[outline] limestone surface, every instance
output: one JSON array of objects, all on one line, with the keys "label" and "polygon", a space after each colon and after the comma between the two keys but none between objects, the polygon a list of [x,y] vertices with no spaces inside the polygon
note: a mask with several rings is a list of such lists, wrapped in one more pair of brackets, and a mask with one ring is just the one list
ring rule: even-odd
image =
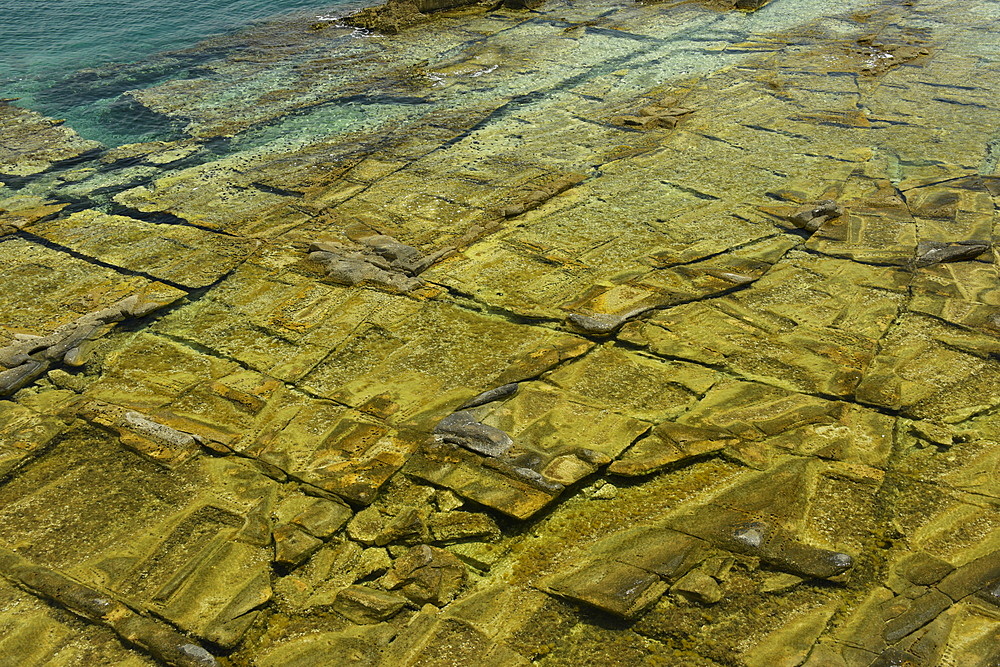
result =
[{"label": "limestone surface", "polygon": [[125,95],[178,136],[105,149],[9,100],[0,106],[0,660],[17,654],[20,665],[439,666],[465,665],[766,667],[989,666],[1000,664],[1000,279],[996,250],[1000,197],[1000,14],[994,1],[682,2],[614,3],[602,0],[469,4],[395,1],[344,22],[330,16],[281,18],[174,54],[202,64]]}]

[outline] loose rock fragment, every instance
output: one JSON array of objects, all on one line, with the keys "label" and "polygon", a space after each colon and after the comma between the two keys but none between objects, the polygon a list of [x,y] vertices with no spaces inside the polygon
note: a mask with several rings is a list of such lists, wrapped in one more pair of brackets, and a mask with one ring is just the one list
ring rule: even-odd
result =
[{"label": "loose rock fragment", "polygon": [[585,334],[604,335],[614,333],[629,320],[654,309],[654,305],[645,305],[620,313],[591,312],[587,314],[573,312],[565,319],[570,328]]},{"label": "loose rock fragment", "polygon": [[384,531],[387,521],[386,517],[376,507],[369,507],[357,513],[349,522],[346,529],[348,537],[363,544],[374,544],[379,535]]},{"label": "loose rock fragment", "polygon": [[95,341],[110,330],[114,324],[131,317],[141,317],[175,300],[177,295],[165,301],[135,294],[106,308],[86,314],[44,336],[21,335],[12,343],[0,349],[0,396],[10,395],[33,381],[49,369],[52,364],[60,362],[73,366],[82,365]]},{"label": "loose rock fragment", "polygon": [[147,415],[99,401],[87,401],[79,409],[79,415],[90,422],[109,428],[118,434],[120,442],[125,446],[168,468],[173,468],[185,462],[197,454],[203,441],[201,437],[190,433],[184,432],[162,423]]},{"label": "loose rock fragment", "polygon": [[274,547],[274,561],[277,565],[287,568],[293,568],[302,564],[323,545],[322,541],[295,526],[286,524],[273,529]]},{"label": "loose rock fragment", "polygon": [[480,406],[488,403],[508,398],[516,394],[519,388],[519,383],[515,382],[506,384],[484,392],[470,399],[459,408],[459,410],[465,410]]},{"label": "loose rock fragment", "polygon": [[413,291],[425,284],[416,276],[436,261],[454,250],[450,247],[425,256],[415,248],[386,235],[370,235],[357,239],[361,246],[349,246],[335,242],[317,242],[310,245],[309,259],[322,264],[327,272],[327,276],[336,282],[347,285],[370,285],[406,294]]},{"label": "loose rock fragment", "polygon": [[279,514],[283,513],[289,515],[288,522],[298,526],[314,536],[323,539],[329,538],[347,523],[352,516],[352,511],[347,505],[329,499],[304,496],[291,498],[283,504],[284,508],[279,508]]},{"label": "loose rock fragment", "polygon": [[547,491],[513,473],[511,466],[495,459],[482,457],[455,445],[443,442],[430,444],[409,460],[406,473],[436,485],[448,488],[460,496],[495,509],[517,519],[526,519],[551,503],[557,496],[559,492]]},{"label": "loose rock fragment", "polygon": [[678,106],[677,99],[673,97],[665,97],[628,114],[611,119],[615,124],[647,130],[657,128],[665,128],[672,129],[677,125],[681,118],[693,113],[693,109]]},{"label": "loose rock fragment", "polygon": [[400,611],[407,602],[406,598],[395,594],[362,585],[354,585],[341,590],[334,601],[333,607],[336,611],[355,623],[362,625],[377,623],[386,620]]},{"label": "loose rock fragment", "polygon": [[390,544],[396,544],[413,545],[429,541],[430,537],[425,510],[411,507],[402,509],[379,533],[374,540],[375,546],[384,546]]},{"label": "loose rock fragment", "polygon": [[946,595],[933,589],[910,601],[905,611],[886,622],[882,632],[884,639],[890,644],[894,643],[930,622],[950,606],[953,601]]},{"label": "loose rock fragment", "polygon": [[399,590],[409,599],[418,604],[431,604],[441,607],[455,597],[465,583],[467,573],[465,565],[454,555],[443,549],[426,545],[420,545],[412,548],[396,561],[392,570],[383,578],[382,583],[388,590]]},{"label": "loose rock fragment", "polygon": [[692,601],[708,604],[714,604],[722,599],[723,593],[717,581],[712,577],[695,569],[679,579],[671,588],[671,592],[679,594]]},{"label": "loose rock fragment", "polygon": [[568,316],[567,321],[572,327],[584,333],[588,333],[601,335],[605,335],[613,332],[624,324],[626,318],[620,315],[602,314],[585,315],[578,313],[573,313]]},{"label": "loose rock fragment", "polygon": [[980,590],[990,588],[1000,582],[1000,549],[983,556],[960,567],[946,576],[937,584],[936,588],[947,595],[953,600],[957,601]]},{"label": "loose rock fragment", "polygon": [[368,284],[386,289],[403,293],[411,292],[422,285],[422,281],[399,272],[392,271],[390,264],[376,255],[352,250],[348,247],[333,243],[314,244],[308,259],[322,264],[326,270],[327,276],[335,282],[351,286]]},{"label": "loose rock fragment", "polygon": [[500,531],[496,523],[492,518],[485,514],[474,512],[451,511],[432,514],[428,521],[431,534],[436,542],[448,542],[472,538],[480,538],[495,539],[500,536]]},{"label": "loose rock fragment", "polygon": [[843,211],[834,200],[823,200],[802,209],[787,218],[789,221],[798,228],[805,230],[811,233],[816,231],[827,221],[838,217],[842,215]]},{"label": "loose rock fragment", "polygon": [[427,18],[427,13],[437,10],[469,4],[473,4],[473,0],[389,0],[384,4],[374,7],[366,8],[344,19],[345,23],[360,28],[377,31],[388,34],[395,34],[407,27],[417,23]]},{"label": "loose rock fragment", "polygon": [[775,566],[793,573],[815,578],[830,578],[844,573],[853,566],[853,559],[847,554],[810,546],[795,540],[776,527],[769,526],[761,522],[752,522],[733,528],[728,539],[722,539],[717,542],[718,546],[749,555],[759,557]]},{"label": "loose rock fragment", "polygon": [[992,245],[986,240],[970,240],[953,242],[922,241],[917,244],[917,255],[913,266],[924,267],[939,263],[964,261],[974,259],[988,250]]},{"label": "loose rock fragment", "polygon": [[513,441],[509,435],[497,428],[483,424],[475,419],[470,412],[460,411],[447,416],[439,422],[435,429],[435,435],[439,436],[443,441],[460,445],[470,450],[487,456],[494,457],[502,456],[514,445]]},{"label": "loose rock fragment", "polygon": [[909,556],[898,565],[897,569],[903,577],[918,586],[928,586],[936,583],[955,569],[950,563],[926,553],[920,552]]},{"label": "loose rock fragment", "polygon": [[626,476],[637,476],[656,472],[668,466],[718,451],[735,442],[737,438],[732,434],[721,429],[711,429],[667,422],[653,429],[648,436],[640,440],[610,465],[608,469],[611,473]]},{"label": "loose rock fragment", "polygon": [[667,590],[667,585],[655,574],[643,569],[614,561],[596,561],[568,574],[554,576],[544,580],[541,585],[545,590],[558,596],[570,598],[626,619],[634,618],[654,604]]}]

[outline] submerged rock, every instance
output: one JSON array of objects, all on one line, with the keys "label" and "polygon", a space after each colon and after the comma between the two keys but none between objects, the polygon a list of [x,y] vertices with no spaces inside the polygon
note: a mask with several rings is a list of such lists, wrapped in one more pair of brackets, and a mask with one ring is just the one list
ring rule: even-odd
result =
[{"label": "submerged rock", "polygon": [[500,215],[505,218],[512,218],[534,209],[542,204],[576,186],[587,178],[584,174],[570,173],[541,183],[538,189],[532,190],[520,196],[516,202],[503,207],[500,211]]},{"label": "submerged rock", "polygon": [[512,396],[519,390],[519,383],[513,382],[486,391],[470,399],[459,407],[459,411],[466,410],[496,401],[503,400]]},{"label": "submerged rock", "polygon": [[424,283],[416,276],[442,257],[451,252],[454,248],[446,248],[430,255],[423,255],[416,248],[403,244],[388,236],[382,235],[363,236],[359,240],[360,246],[349,246],[335,242],[317,242],[310,245],[309,259],[322,264],[331,280],[346,285],[370,285],[407,294],[421,287]]},{"label": "submerged rock", "polygon": [[510,450],[514,443],[510,436],[499,429],[476,421],[472,414],[464,411],[460,411],[447,416],[439,422],[435,428],[435,433],[445,441],[460,445],[472,451],[491,457],[498,457]]},{"label": "submerged rock", "polygon": [[387,590],[399,590],[406,598],[418,604],[432,604],[440,607],[452,600],[465,584],[467,573],[465,565],[455,556],[443,549],[426,545],[420,545],[412,548],[394,562],[393,567],[380,582]]},{"label": "submerged rock", "polygon": [[937,263],[965,261],[975,259],[991,248],[990,241],[980,240],[969,240],[952,242],[922,241],[918,243],[914,263],[915,267],[926,267]]},{"label": "submerged rock", "polygon": [[0,573],[41,596],[69,610],[90,622],[107,625],[127,643],[134,646],[166,664],[175,667],[214,667],[219,664],[215,657],[203,647],[162,621],[141,615],[124,603],[55,571],[34,564],[5,548],[0,548]]},{"label": "submerged rock", "polygon": [[668,586],[655,574],[643,569],[615,561],[598,561],[570,573],[551,577],[543,581],[541,585],[547,591],[559,596],[573,599],[625,619],[635,618],[655,603],[667,590]]},{"label": "submerged rock", "polygon": [[816,231],[826,222],[832,219],[839,217],[843,214],[843,209],[833,200],[823,200],[810,205],[789,216],[788,219],[795,226],[811,233]]},{"label": "submerged rock", "polygon": [[[126,96],[184,125],[192,140],[121,147],[69,169],[59,161],[37,173],[0,179],[0,346],[17,390],[0,407],[0,542],[89,589],[62,603],[3,569],[0,624],[41,661],[89,664],[146,641],[150,621],[189,656],[209,647],[231,664],[723,664],[727,665],[990,664],[996,661],[997,553],[998,291],[995,268],[969,243],[920,244],[920,240],[991,239],[996,221],[996,62],[974,56],[991,35],[980,7],[948,0],[927,8],[883,1],[859,13],[818,3],[774,4],[760,20],[713,16],[704,6],[750,11],[762,3],[729,1],[601,6],[557,2],[524,14],[486,5],[429,19],[445,1],[397,2],[367,13],[395,31],[410,19],[429,23],[391,39],[311,16],[254,26],[187,52]],[[165,317],[93,322],[71,333],[61,327],[133,293],[152,278],[184,286],[191,297]],[[112,630],[99,599],[123,602],[139,620]],[[52,368],[84,362],[92,345],[97,362],[68,374]]]},{"label": "submerged rock", "polygon": [[20,177],[36,175],[49,169],[55,164],[83,156],[100,148],[100,143],[82,138],[73,130],[63,125],[64,121],[47,118],[37,113],[12,105],[13,99],[0,99],[0,123],[3,127],[3,140],[0,144],[0,176],[11,176]]},{"label": "submerged rock", "polygon": [[736,442],[737,438],[733,434],[721,429],[709,429],[668,422],[653,429],[648,436],[640,440],[609,466],[609,473],[626,476],[635,476],[653,473],[672,465],[682,463],[720,450]]},{"label": "submerged rock", "polygon": [[47,371],[53,364],[61,362],[71,366],[79,366],[85,363],[89,353],[98,339],[112,329],[113,325],[126,319],[142,317],[179,298],[180,293],[175,291],[169,296],[163,297],[152,292],[134,294],[106,308],[88,313],[44,336],[19,335],[16,341],[0,349],[0,396],[8,396],[35,380]]},{"label": "submerged rock", "polygon": [[79,409],[80,416],[95,424],[109,428],[118,434],[120,442],[125,446],[168,468],[179,466],[197,454],[203,441],[199,436],[179,430],[162,423],[147,415],[99,401],[87,401]]},{"label": "submerged rock", "polygon": [[353,585],[342,590],[338,593],[332,608],[355,623],[364,625],[382,622],[396,614],[409,602],[405,597],[363,585]]}]

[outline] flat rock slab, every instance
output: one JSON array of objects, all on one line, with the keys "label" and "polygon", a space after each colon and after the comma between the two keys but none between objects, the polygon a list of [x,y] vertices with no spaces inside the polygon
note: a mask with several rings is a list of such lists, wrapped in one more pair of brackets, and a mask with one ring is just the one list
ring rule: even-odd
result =
[{"label": "flat rock slab", "polygon": [[[56,160],[45,139],[64,130],[38,121],[39,172],[0,175],[0,346],[11,360],[37,344],[65,365],[12,385],[0,410],[0,563],[37,562],[35,596],[65,581],[72,624],[0,586],[0,649],[60,665],[52,643],[65,638],[65,662],[119,661],[114,628],[91,592],[154,624],[166,623],[232,664],[595,664],[856,665],[996,663],[999,427],[995,362],[1000,355],[1000,288],[996,265],[998,75],[989,2],[940,0],[932,13],[906,3],[823,3],[681,2],[623,5],[548,0],[526,12],[508,7],[439,13],[394,36],[355,33],[334,21],[305,16],[252,26],[183,52],[72,76],[62,89],[82,98],[108,83],[167,74],[126,98],[187,127],[190,137]],[[173,307],[89,330],[90,362],[38,338],[142,290],[163,290]]]},{"label": "flat rock slab", "polygon": [[[14,485],[4,486],[2,544],[10,545],[29,540],[35,548],[20,550],[21,555],[65,572],[73,571],[80,583],[105,589],[142,610],[151,611],[198,637],[222,645],[234,645],[257,616],[254,609],[270,599],[270,547],[250,530],[256,523],[262,499],[274,498],[278,484],[235,461],[198,459],[177,474],[163,475],[162,468],[121,447],[104,433],[78,427],[58,445],[61,457],[34,464]],[[93,509],[86,513],[64,513],[57,508],[60,502],[82,503]],[[29,506],[48,507],[43,513],[31,511],[35,518],[28,520],[23,511]],[[58,543],[51,538],[53,531],[63,536]],[[191,494],[192,483],[204,490]]]},{"label": "flat rock slab", "polygon": [[178,224],[155,224],[123,216],[106,215],[90,209],[59,219],[32,225],[31,233],[78,253],[132,272],[146,275],[187,288],[201,288],[210,285],[245,260],[256,247],[255,242]]},{"label": "flat rock slab", "polygon": [[0,241],[0,345],[8,343],[15,333],[45,335],[87,313],[108,307],[137,292],[145,290],[169,302],[180,298],[186,292],[146,278],[130,275],[74,257],[66,253],[21,238],[9,237]]},{"label": "flat rock slab", "polygon": [[66,425],[54,416],[42,414],[11,401],[0,401],[0,475],[6,475],[31,458],[35,452],[44,448],[57,436],[66,429]]},{"label": "flat rock slab", "polygon": [[55,164],[76,158],[101,148],[98,142],[84,139],[71,129],[63,125],[61,121],[47,118],[35,112],[12,105],[9,100],[0,100],[0,137],[0,175],[19,177],[35,175],[50,169]]},{"label": "flat rock slab", "polygon": [[483,458],[453,446],[427,447],[412,457],[406,469],[407,473],[433,484],[450,489],[459,495],[518,519],[528,519],[554,501],[558,494],[556,490],[546,490],[498,469],[483,466]]}]

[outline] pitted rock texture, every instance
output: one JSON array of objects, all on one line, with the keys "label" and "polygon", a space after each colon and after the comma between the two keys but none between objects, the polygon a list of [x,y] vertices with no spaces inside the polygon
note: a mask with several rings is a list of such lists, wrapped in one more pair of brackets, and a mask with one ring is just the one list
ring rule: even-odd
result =
[{"label": "pitted rock texture", "polygon": [[[997,664],[1000,627],[1000,302],[995,235],[1000,197],[1000,77],[995,2],[736,2],[584,3],[549,0],[470,6],[401,2],[361,13],[392,37],[306,16],[262,24],[181,53],[205,66],[126,93],[129,101],[183,129],[184,137],[102,150],[60,124],[4,101],[0,109],[0,652],[29,665],[676,665],[761,667]],[[106,71],[127,79],[136,65]]]}]

